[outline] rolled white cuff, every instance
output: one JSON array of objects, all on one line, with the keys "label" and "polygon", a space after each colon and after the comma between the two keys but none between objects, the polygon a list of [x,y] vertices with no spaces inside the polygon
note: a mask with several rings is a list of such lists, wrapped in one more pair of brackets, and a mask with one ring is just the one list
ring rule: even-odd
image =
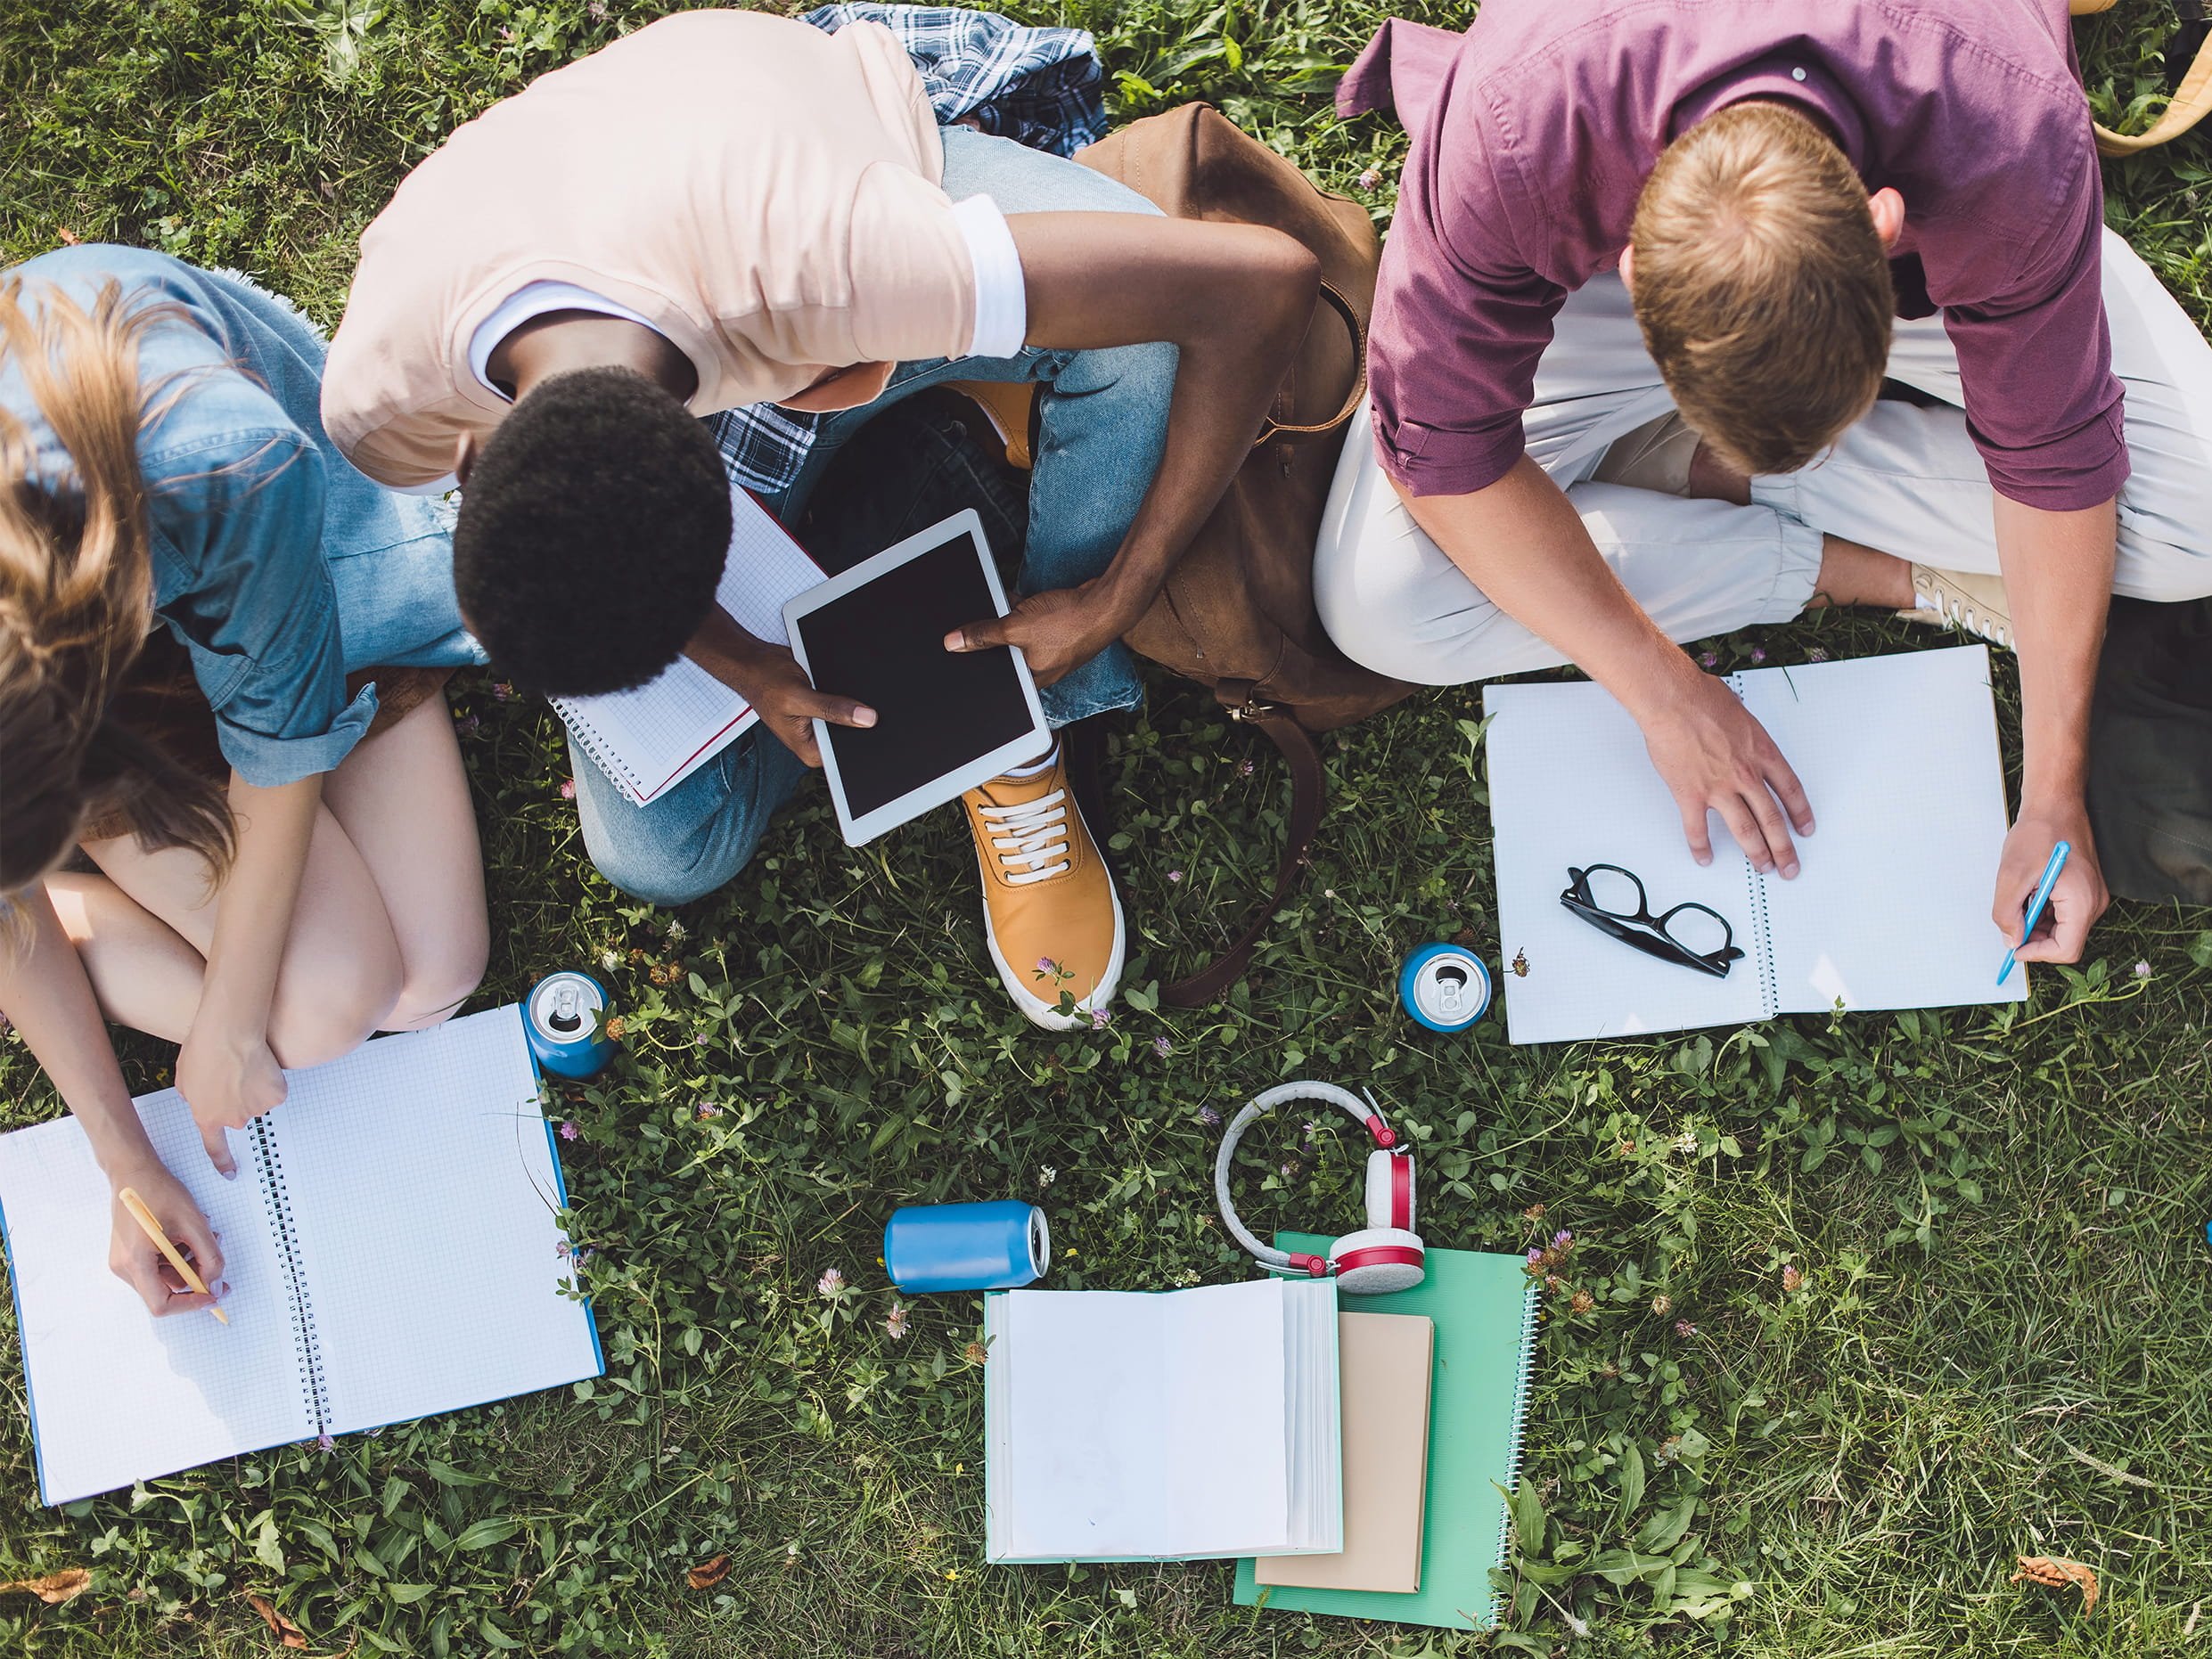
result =
[{"label": "rolled white cuff", "polygon": [[975,275],[976,320],[967,356],[987,358],[1006,358],[1015,355],[1026,346],[1027,323],[1026,289],[1019,253],[1004,214],[989,197],[978,195],[955,203],[952,212],[971,252]]}]

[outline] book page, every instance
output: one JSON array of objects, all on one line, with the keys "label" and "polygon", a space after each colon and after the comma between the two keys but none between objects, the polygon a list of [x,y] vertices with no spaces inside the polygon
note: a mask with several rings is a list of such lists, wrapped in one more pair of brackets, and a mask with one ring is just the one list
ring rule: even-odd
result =
[{"label": "book page", "polygon": [[232,1135],[240,1176],[226,1181],[211,1168],[184,1099],[172,1089],[135,1101],[158,1154],[203,1209],[225,1254],[226,1328],[206,1312],[153,1318],[135,1290],[110,1272],[111,1189],[75,1117],[65,1117],[0,1137],[0,1206],[24,1355],[43,1500],[56,1505],[232,1456],[312,1436],[315,1430],[292,1332],[290,1304],[248,1135]]},{"label": "book page", "polygon": [[1602,685],[1580,682],[1488,686],[1484,693],[1493,851],[1498,888],[1496,979],[1504,998],[1510,1038],[1516,1044],[1629,1035],[1750,1021],[1764,1014],[1759,977],[1749,960],[1738,960],[1725,979],[1648,956],[1582,920],[1559,903],[1572,868],[1611,862],[1638,875],[1655,916],[1685,902],[1705,903],[1730,922],[1735,944],[1750,954],[1756,946],[1749,867],[1717,816],[1708,817],[1715,860],[1701,869],[1689,853],[1678,808],[1652,765],[1634,720]]},{"label": "book page", "polygon": [[1816,834],[1800,840],[1800,874],[1790,881],[1766,879],[1777,1000],[1781,1011],[1920,1008],[2024,1001],[2029,976],[2018,967],[2000,988],[1995,977],[2009,942],[1989,916],[2008,817],[1987,646],[1977,645],[1743,674],[1746,703],[1790,758],[1815,813]]},{"label": "book page", "polygon": [[292,1096],[270,1117],[325,1369],[332,1433],[351,1432],[597,1376],[602,1369],[589,1311],[559,1289],[570,1270],[559,1222],[560,1184],[519,1009],[508,1005],[429,1030],[379,1039],[340,1062],[292,1076]]},{"label": "book page", "polygon": [[1004,1463],[987,1480],[1007,1513],[993,1516],[995,1558],[1020,1560],[1185,1559],[1241,1554],[1283,1546],[1288,1529],[1283,1298],[1278,1280],[1165,1293],[1012,1291],[999,1303],[999,1335],[989,1364],[1006,1364],[1003,1386],[1007,1421],[991,1452]]},{"label": "book page", "polygon": [[[643,688],[600,696],[552,700],[587,752],[636,805],[650,801],[709,759],[758,720],[741,697],[686,656]],[[717,603],[750,633],[774,643],[788,642],[782,610],[785,601],[820,584],[823,574],[748,492],[732,486],[733,535],[717,594]]]}]

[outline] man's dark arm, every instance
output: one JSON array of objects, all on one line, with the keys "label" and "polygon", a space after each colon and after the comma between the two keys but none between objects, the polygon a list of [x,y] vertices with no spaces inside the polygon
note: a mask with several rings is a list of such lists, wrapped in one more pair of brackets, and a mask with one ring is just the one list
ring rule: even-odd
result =
[{"label": "man's dark arm", "polygon": [[1162,460],[1156,478],[1106,573],[1080,587],[1032,595],[1005,618],[979,621],[958,631],[959,650],[1018,644],[1041,683],[1055,680],[1119,637],[1139,618],[1248,454],[1290,358],[1309,323],[1319,282],[1318,261],[1292,238],[1265,227],[1129,214],[1070,212],[1011,216],[1008,220],[1022,263],[1028,299],[1028,344],[1053,350],[1089,350],[1143,342],[1172,342],[1180,353]]}]

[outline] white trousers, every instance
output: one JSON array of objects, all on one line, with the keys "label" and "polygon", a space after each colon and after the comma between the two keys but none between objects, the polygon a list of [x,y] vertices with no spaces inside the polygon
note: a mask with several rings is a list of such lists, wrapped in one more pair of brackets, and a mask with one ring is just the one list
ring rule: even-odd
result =
[{"label": "white trousers", "polygon": [[[1624,286],[1610,273],[1569,297],[1558,316],[1523,423],[1528,455],[1566,489],[1607,563],[1668,637],[1684,642],[1796,617],[1813,596],[1824,533],[1946,569],[1997,573],[1991,485],[1966,428],[1957,359],[1938,316],[1897,323],[1888,375],[1944,401],[1936,408],[1880,402],[1819,462],[1796,474],[1754,479],[1749,507],[1588,481],[1613,440],[1666,413],[1673,403],[1642,340]],[[1352,659],[1392,676],[1430,684],[1458,684],[1562,665],[1558,651],[1498,609],[1415,524],[1376,460],[1367,411],[1349,428],[1316,549],[1314,593],[1324,627]],[[2133,471],[2120,492],[2116,593],[2169,601],[2212,594],[2212,347],[2125,240],[2105,231],[2103,290]]]}]

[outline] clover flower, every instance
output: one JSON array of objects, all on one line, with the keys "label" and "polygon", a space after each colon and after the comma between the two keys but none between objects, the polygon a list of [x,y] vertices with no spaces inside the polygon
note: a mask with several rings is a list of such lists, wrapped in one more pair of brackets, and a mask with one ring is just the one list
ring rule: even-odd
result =
[{"label": "clover flower", "polygon": [[902,1340],[907,1333],[907,1313],[903,1304],[896,1302],[885,1321],[885,1328],[888,1336],[893,1340]]},{"label": "clover flower", "polygon": [[832,1267],[824,1271],[818,1279],[816,1287],[818,1294],[825,1299],[835,1300],[844,1292],[846,1281],[840,1271]]}]

